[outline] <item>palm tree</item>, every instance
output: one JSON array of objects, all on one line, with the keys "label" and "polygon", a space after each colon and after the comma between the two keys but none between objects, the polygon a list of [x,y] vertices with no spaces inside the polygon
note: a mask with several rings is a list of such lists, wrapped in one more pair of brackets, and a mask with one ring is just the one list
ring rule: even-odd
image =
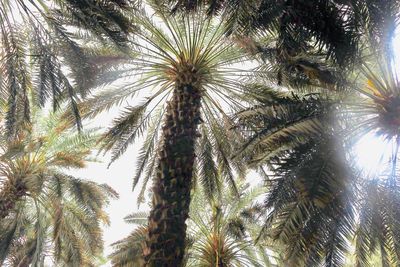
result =
[{"label": "palm tree", "polygon": [[0,100],[7,103],[6,130],[9,136],[16,135],[19,126],[30,120],[30,106],[43,106],[50,99],[54,109],[57,109],[63,100],[68,100],[77,121],[77,126],[81,126],[76,102],[87,94],[87,89],[93,84],[95,74],[101,67],[94,61],[95,55],[90,53],[81,47],[80,43],[90,37],[96,38],[97,43],[111,44],[121,50],[126,47],[127,36],[133,29],[131,20],[124,15],[126,11],[134,9],[135,1],[124,0],[94,1],[96,0],[80,1],[62,0],[53,1],[31,0],[27,1],[19,0],[14,1],[2,0],[0,4],[0,36],[1,42],[0,53],[1,63],[0,68],[2,73],[0,89]]},{"label": "palm tree", "polygon": [[273,247],[259,246],[253,243],[260,229],[258,223],[258,216],[260,205],[256,201],[257,198],[265,194],[265,188],[261,187],[250,189],[247,185],[243,184],[239,186],[240,198],[235,195],[231,194],[223,194],[206,209],[202,208],[207,201],[201,193],[194,194],[193,204],[191,207],[189,226],[189,235],[193,242],[188,251],[188,255],[187,266],[201,266],[205,267],[212,266],[273,266],[273,262],[276,262],[275,255],[271,255],[271,252],[267,252],[267,248],[272,251]]},{"label": "palm tree", "polygon": [[[258,213],[258,204],[253,200],[266,192],[262,187],[255,189],[250,189],[245,185],[239,186],[240,198],[233,194],[229,193],[222,194],[218,200],[205,206],[204,204],[208,202],[200,190],[195,192],[191,205],[190,218],[188,222],[188,241],[186,244],[184,266],[273,266],[273,256],[267,252],[265,247],[255,245],[252,241],[259,229],[256,218]],[[126,222],[139,225],[128,237],[113,244],[114,248],[114,252],[110,255],[113,266],[138,266],[143,259],[141,245],[147,233],[146,222],[147,214],[139,212],[126,217]]]},{"label": "palm tree", "polygon": [[167,16],[162,8],[155,4],[151,6],[156,12],[159,25],[145,16],[136,19],[142,27],[138,33],[132,49],[133,58],[125,61],[124,65],[100,79],[107,83],[112,79],[129,77],[129,81],[119,80],[126,85],[116,90],[106,90],[83,102],[80,107],[84,116],[91,117],[124,101],[139,91],[146,96],[145,101],[137,106],[128,106],[103,137],[105,150],[112,150],[112,161],[116,160],[136,138],[147,129],[147,135],[137,164],[138,168],[134,180],[134,187],[143,173],[144,188],[149,180],[154,177],[152,209],[149,218],[149,232],[145,253],[147,266],[180,266],[183,258],[186,227],[185,222],[188,216],[190,201],[190,193],[194,183],[194,166],[196,166],[197,177],[206,188],[205,192],[211,196],[211,192],[221,190],[217,175],[220,171],[222,178],[228,180],[231,187],[235,191],[234,170],[242,174],[243,170],[240,164],[231,164],[229,157],[231,146],[228,140],[235,137],[235,133],[230,131],[230,120],[226,113],[231,106],[240,105],[240,96],[243,91],[240,79],[247,71],[240,71],[238,64],[247,58],[224,35],[224,27],[200,13],[191,16],[175,17]]},{"label": "palm tree", "polygon": [[[286,254],[287,263],[296,266],[318,266],[323,262],[328,266],[342,266],[351,241],[355,237],[355,261],[358,266],[368,266],[378,252],[383,266],[390,266],[398,264],[398,235],[400,218],[396,208],[398,188],[398,174],[397,159],[399,142],[398,107],[398,82],[391,63],[387,61],[369,57],[371,61],[363,64],[361,71],[347,93],[312,94],[298,95],[282,92],[277,92],[263,86],[254,86],[259,93],[256,106],[237,112],[237,120],[245,131],[246,140],[238,154],[244,156],[249,164],[257,166],[267,164],[271,172],[269,176],[271,188],[265,201],[265,225],[259,240],[266,237],[281,241],[287,247]],[[354,145],[359,139],[368,134],[374,134],[387,142],[391,146],[389,154],[381,158],[379,170],[371,177],[367,172],[360,171],[354,163]]]},{"label": "palm tree", "polygon": [[[97,134],[92,130],[83,131],[79,134],[74,133],[74,125],[61,119],[61,114],[57,113],[45,116],[35,111],[31,124],[20,130],[17,135],[11,142],[3,128],[1,129],[0,146],[0,262],[6,266],[36,266],[41,265],[46,261],[51,260],[58,266],[94,266],[95,257],[99,256],[103,249],[102,234],[102,224],[109,224],[108,217],[104,210],[110,198],[118,196],[108,185],[100,185],[90,181],[79,179],[67,173],[70,168],[83,168],[90,159],[91,149],[96,142]],[[3,116],[0,121],[5,121]]]}]

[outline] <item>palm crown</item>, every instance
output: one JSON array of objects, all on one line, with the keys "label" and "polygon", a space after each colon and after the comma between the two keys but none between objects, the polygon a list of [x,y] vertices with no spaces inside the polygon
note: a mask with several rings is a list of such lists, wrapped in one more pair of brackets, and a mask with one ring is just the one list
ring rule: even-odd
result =
[{"label": "palm crown", "polygon": [[67,168],[82,168],[90,158],[91,148],[95,143],[97,135],[92,131],[85,131],[78,135],[73,133],[73,125],[60,119],[60,114],[44,116],[39,116],[40,112],[35,112],[31,126],[19,131],[17,138],[10,142],[3,130],[1,135],[0,174],[0,230],[0,262],[16,266],[27,266],[31,264],[41,264],[45,261],[51,260],[61,266],[90,266],[102,251],[102,232],[101,225],[109,222],[104,209],[111,197],[117,197],[116,193],[106,185],[100,185],[90,181],[82,180],[68,174]]}]

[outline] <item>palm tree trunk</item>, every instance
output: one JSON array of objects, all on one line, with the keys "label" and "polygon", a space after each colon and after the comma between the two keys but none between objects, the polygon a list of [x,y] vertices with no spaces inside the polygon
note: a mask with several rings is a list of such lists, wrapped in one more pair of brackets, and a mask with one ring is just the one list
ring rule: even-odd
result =
[{"label": "palm tree trunk", "polygon": [[15,182],[17,183],[5,183],[4,187],[1,189],[0,194],[0,220],[5,219],[14,208],[16,203],[20,199],[27,194],[26,188],[23,183]]},{"label": "palm tree trunk", "polygon": [[153,187],[152,209],[148,221],[148,226],[149,232],[146,241],[146,246],[144,250],[145,266],[150,267],[178,267],[182,266],[183,259],[185,248],[186,226],[185,222],[188,217],[190,201],[191,200],[190,193],[192,185],[193,166],[195,158],[195,143],[198,136],[197,127],[200,122],[201,95],[201,91],[193,85],[177,85],[173,93],[173,98],[168,102],[167,107],[165,123],[162,130],[163,136],[163,143],[162,148],[159,153],[159,162],[156,172],[156,178]]}]

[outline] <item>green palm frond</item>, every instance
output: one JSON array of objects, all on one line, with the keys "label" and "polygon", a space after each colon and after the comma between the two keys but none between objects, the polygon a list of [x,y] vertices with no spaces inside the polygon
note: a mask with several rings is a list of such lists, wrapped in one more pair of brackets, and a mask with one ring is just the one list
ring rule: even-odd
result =
[{"label": "green palm frond", "polygon": [[355,259],[357,266],[372,266],[371,262],[378,254],[384,266],[395,266],[399,261],[399,247],[400,215],[395,207],[399,201],[398,196],[398,186],[392,185],[390,174],[390,167],[387,171],[389,175],[364,181],[360,188],[360,198],[357,207],[360,211],[360,217],[355,235],[356,256]]},{"label": "green palm frond", "polygon": [[139,136],[145,131],[148,125],[149,115],[145,114],[146,109],[149,103],[147,101],[145,104],[134,107],[127,107],[125,112],[113,121],[113,125],[108,132],[104,134],[103,140],[105,141],[103,146],[105,151],[106,150],[112,149],[112,153],[113,155],[110,164],[114,161],[125,152],[128,146]]},{"label": "green palm frond", "polygon": [[286,155],[271,160],[271,166],[275,167],[270,189],[265,200],[264,209],[268,214],[260,238],[266,237],[282,242],[286,248],[286,260],[288,264],[299,265],[316,266],[325,260],[326,266],[341,266],[344,262],[344,255],[349,249],[347,244],[354,228],[354,213],[352,205],[354,199],[352,188],[352,173],[347,169],[343,155],[339,153],[340,149],[340,143],[332,143],[332,138],[323,137],[307,143],[290,148]]},{"label": "green palm frond", "polygon": [[217,167],[214,160],[213,145],[210,140],[208,130],[206,127],[202,127],[202,132],[201,130],[202,135],[201,139],[197,147],[198,150],[197,155],[198,155],[197,162],[198,160],[197,167],[197,176],[207,196],[211,199],[215,192],[221,193],[221,186],[220,182],[217,178],[219,174]]},{"label": "green palm frond", "polygon": [[132,18],[127,15],[137,10],[139,3],[135,1],[86,1],[82,2],[65,0],[59,1],[14,1],[2,0],[1,5],[0,34],[1,38],[0,57],[3,59],[0,68],[3,74],[0,86],[1,99],[7,103],[6,112],[6,129],[9,136],[15,136],[17,129],[30,122],[30,111],[33,106],[42,106],[51,101],[53,109],[58,109],[62,103],[67,102],[73,112],[78,128],[82,127],[77,105],[81,97],[85,96],[94,82],[96,75],[104,64],[109,65],[110,62],[99,63],[92,60],[95,55],[82,47],[79,32],[85,31],[99,46],[99,39],[102,43],[100,45],[117,47],[121,50],[127,47],[128,37],[135,29]]},{"label": "green palm frond", "polygon": [[124,220],[128,223],[132,224],[143,225],[147,223],[147,221],[148,213],[146,212],[135,212],[137,213],[133,213],[125,217]]},{"label": "green palm frond", "polygon": [[[250,164],[257,165],[265,163],[274,158],[284,154],[292,147],[306,143],[313,137],[318,138],[321,134],[325,120],[329,119],[329,111],[335,102],[316,94],[301,96],[288,93],[280,93],[264,88],[257,102],[253,107],[239,111],[235,116],[237,122],[237,126],[243,130],[245,135],[245,140],[236,153],[234,157],[245,156]],[[255,89],[260,92],[260,86],[255,84]],[[247,151],[251,152],[249,155]]]},{"label": "green palm frond", "polygon": [[[32,125],[19,132],[17,137],[10,143],[7,138],[1,138],[0,177],[0,207],[1,211],[0,226],[0,261],[17,266],[40,265],[46,260],[51,260],[60,265],[90,266],[103,251],[102,230],[102,224],[109,224],[109,219],[104,210],[110,199],[118,196],[116,192],[106,185],[102,185],[86,180],[82,180],[67,174],[66,169],[71,168],[82,168],[90,158],[90,152],[98,138],[97,132],[93,130],[83,131],[79,134],[74,132],[74,124],[67,121],[62,121],[60,112],[53,113],[47,116],[38,111],[32,114]],[[2,137],[6,137],[6,133],[2,131]]]}]

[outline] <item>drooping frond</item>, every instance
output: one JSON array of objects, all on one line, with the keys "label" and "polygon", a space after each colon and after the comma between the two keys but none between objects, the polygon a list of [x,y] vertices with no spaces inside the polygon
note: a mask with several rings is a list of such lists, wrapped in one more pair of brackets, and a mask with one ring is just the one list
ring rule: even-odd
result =
[{"label": "drooping frond", "polygon": [[202,127],[202,136],[197,148],[198,152],[197,153],[198,157],[197,158],[197,176],[207,196],[211,199],[215,192],[221,193],[221,186],[220,182],[217,178],[219,174],[218,175],[218,170],[215,164],[214,159],[214,149],[209,137],[208,129],[206,127]]},{"label": "drooping frond", "polygon": [[268,163],[269,160],[286,153],[286,151],[300,144],[306,143],[314,137],[317,138],[321,135],[321,131],[323,127],[324,121],[328,119],[329,110],[333,103],[328,100],[324,100],[321,96],[312,94],[304,96],[292,95],[285,93],[275,92],[263,86],[254,85],[253,91],[260,93],[256,103],[253,107],[239,111],[235,116],[237,120],[237,127],[243,128],[245,139],[235,156],[246,156],[251,164]]},{"label": "drooping frond", "polygon": [[399,189],[398,185],[399,179],[398,175],[399,171],[398,167],[393,171],[392,159],[387,162],[382,162],[383,167],[373,176],[368,176],[364,175],[358,187],[359,199],[355,206],[359,211],[359,220],[356,228],[355,239],[355,262],[356,266],[373,266],[373,262],[377,259],[381,262],[383,266],[390,266],[398,264],[399,260],[399,247],[400,215],[397,210],[396,206],[399,201],[398,191]]},{"label": "drooping frond", "polygon": [[148,125],[149,115],[145,114],[146,109],[149,103],[147,102],[143,104],[136,107],[128,107],[124,113],[120,115],[120,117],[114,120],[113,125],[108,132],[105,133],[103,138],[104,142],[104,149],[108,150],[112,148],[113,152],[113,156],[110,163],[114,161],[121,155],[125,152],[128,146],[139,136],[143,134],[146,129]]},{"label": "drooping frond", "polygon": [[274,173],[270,181],[271,187],[265,200],[264,212],[267,214],[261,237],[268,237],[283,243],[285,247],[285,259],[288,264],[312,266],[316,266],[325,260],[325,266],[340,266],[344,263],[345,255],[349,248],[347,244],[354,228],[353,192],[352,175],[345,163],[345,154],[340,154],[340,143],[333,142],[332,137],[322,136],[306,143],[289,148],[286,153],[270,159],[270,165],[274,167]]},{"label": "drooping frond", "polygon": [[1,99],[7,101],[6,116],[7,130],[9,137],[15,135],[15,131],[23,124],[30,122],[30,111],[32,106],[41,106],[51,101],[53,109],[57,109],[64,101],[68,102],[75,117],[77,126],[81,129],[81,124],[77,104],[80,98],[86,95],[93,83],[96,75],[98,66],[91,61],[94,55],[83,49],[79,32],[85,31],[97,41],[101,40],[103,46],[112,46],[121,48],[126,48],[128,40],[128,35],[134,31],[134,24],[127,12],[132,13],[138,8],[136,1],[73,1],[65,0],[48,2],[38,1],[11,1],[6,0],[1,1],[0,36],[1,41],[0,54],[2,61],[0,68],[4,76],[1,80],[0,89]]}]

